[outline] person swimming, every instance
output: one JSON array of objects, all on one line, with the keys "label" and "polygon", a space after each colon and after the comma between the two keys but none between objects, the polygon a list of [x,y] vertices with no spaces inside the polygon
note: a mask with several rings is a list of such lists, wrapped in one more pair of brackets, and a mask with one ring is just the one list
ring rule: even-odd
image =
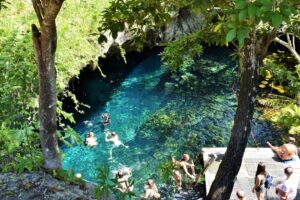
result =
[{"label": "person swimming", "polygon": [[[112,142],[113,144],[112,149],[111,147],[109,154],[110,152],[110,158],[108,159],[112,159],[112,151],[113,149],[118,147],[121,146],[125,146],[123,147],[128,148],[128,146],[124,145],[120,140],[117,134],[114,132],[105,131],[104,134],[105,132],[105,141],[108,142]],[[108,138],[108,136],[109,135],[112,137]]]},{"label": "person swimming", "polygon": [[101,123],[102,126],[106,126],[110,124],[111,120],[111,119],[108,113],[105,113],[101,115],[101,116],[103,120]]},{"label": "person swimming", "polygon": [[[173,170],[174,175],[173,175],[177,189],[180,190],[182,189],[182,175],[184,175],[187,183],[189,177],[194,183],[196,179],[195,168],[195,166],[193,162],[189,163],[188,162],[190,158],[188,154],[183,154],[183,155],[180,161],[176,161],[174,157],[172,157],[172,161],[175,168],[178,168],[175,170]],[[191,169],[191,173],[189,172],[189,168]]]},{"label": "person swimming", "polygon": [[286,143],[280,146],[281,147],[276,147],[272,145],[271,144],[271,143],[267,141],[267,145],[275,152],[282,161],[287,161],[299,159],[298,154],[298,150],[295,144],[295,138],[291,137],[289,137],[288,143]]},{"label": "person swimming", "polygon": [[91,146],[91,147],[99,145],[98,144],[97,139],[98,138],[94,137],[94,133],[90,131],[91,132],[88,132],[87,136],[84,143],[86,147],[87,146]]}]

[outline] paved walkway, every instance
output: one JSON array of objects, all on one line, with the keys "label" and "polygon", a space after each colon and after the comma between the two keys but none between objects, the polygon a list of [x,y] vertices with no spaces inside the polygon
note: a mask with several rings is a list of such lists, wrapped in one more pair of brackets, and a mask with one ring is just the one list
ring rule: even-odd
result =
[{"label": "paved walkway", "polygon": [[[300,161],[296,161],[285,164],[274,159],[273,160],[274,154],[270,148],[246,148],[246,150],[243,159],[242,165],[234,185],[234,188],[230,199],[236,199],[235,191],[239,190],[243,190],[246,194],[247,200],[252,200],[256,199],[255,193],[250,192],[254,184],[254,180],[257,164],[262,161],[266,164],[266,169],[274,178],[273,182],[276,187],[279,181],[283,181],[285,179],[284,170],[285,167],[290,165],[294,168],[294,172],[298,177],[298,194],[295,200],[300,200]],[[217,171],[222,158],[224,155],[226,148],[203,148],[203,157],[205,164],[213,154],[217,154],[218,158],[212,163],[208,169],[205,174],[206,186],[206,191],[208,192]],[[273,185],[267,192],[267,200],[275,200],[276,198],[275,189]]]}]

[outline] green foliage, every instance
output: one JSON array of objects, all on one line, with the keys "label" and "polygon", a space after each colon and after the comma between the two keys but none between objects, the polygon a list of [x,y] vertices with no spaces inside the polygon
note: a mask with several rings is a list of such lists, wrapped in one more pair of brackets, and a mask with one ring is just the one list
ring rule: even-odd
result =
[{"label": "green foliage", "polygon": [[[19,172],[35,169],[40,166],[41,154],[38,135],[37,131],[38,127],[37,121],[38,109],[38,76],[34,56],[31,34],[31,24],[37,24],[37,20],[32,5],[30,1],[17,1],[0,12],[0,87],[0,145],[1,163],[5,165],[4,170],[15,170]],[[98,26],[99,18],[99,12],[106,6],[108,6],[108,0],[102,1],[100,4],[97,0],[81,1],[72,0],[65,2],[57,19],[58,43],[56,54],[57,89],[73,99],[78,108],[80,105],[73,94],[64,90],[68,85],[68,81],[73,77],[78,75],[82,67],[86,65],[96,63],[101,50],[97,42],[97,36],[94,32]],[[80,143],[81,139],[77,133],[62,122],[68,119],[71,123],[75,122],[72,115],[63,111],[61,102],[58,102],[57,112],[60,129],[58,133],[60,139],[67,144]],[[0,0],[0,9],[7,5],[6,1]]]},{"label": "green foliage", "polygon": [[57,179],[62,180],[71,184],[75,184],[83,186],[85,183],[81,178],[77,178],[75,175],[74,169],[72,168],[68,170],[59,169],[55,169],[51,171],[51,175]]},{"label": "green foliage", "polygon": [[171,19],[171,12],[177,11],[179,8],[189,4],[189,1],[186,0],[182,1],[170,0],[160,1],[146,0],[142,1],[136,0],[130,0],[126,1],[120,0],[113,0],[108,8],[103,11],[102,15],[102,19],[100,23],[99,32],[100,35],[98,39],[99,43],[105,42],[108,40],[105,34],[109,33],[112,38],[116,39],[119,32],[126,30],[132,33],[133,39],[133,46],[137,49],[142,49],[145,43],[149,45],[148,34],[151,34],[152,36],[157,35],[157,31],[164,25],[168,23]]},{"label": "green foliage", "polygon": [[289,134],[300,134],[300,107],[295,104],[290,104],[280,110],[271,120],[276,124],[277,124],[289,130]]},{"label": "green foliage", "polygon": [[0,161],[4,166],[1,170],[5,172],[10,171],[15,171],[21,173],[25,170],[31,171],[40,168],[43,160],[41,152],[39,149],[39,142],[38,133],[35,132],[33,127],[25,127],[21,129],[1,129],[0,148],[1,146],[0,153],[1,158]]},{"label": "green foliage", "polygon": [[281,94],[285,93],[288,97],[289,96],[293,98],[300,93],[300,69],[299,65],[295,66],[293,58],[288,56],[282,52],[278,52],[271,55],[264,59],[264,66],[260,70],[260,76],[264,77],[264,79],[259,86],[262,88],[271,88]]},{"label": "green foliage", "polygon": [[97,181],[97,185],[94,190],[97,199],[108,199],[113,196],[116,189],[115,188],[117,184],[116,180],[110,178],[109,171],[110,171],[108,166],[104,165],[105,166],[101,166],[98,170]]},{"label": "green foliage", "polygon": [[162,163],[158,166],[158,175],[161,179],[163,183],[164,183],[168,186],[170,186],[174,181],[172,180],[173,172],[174,167],[171,159],[168,161],[166,161]]},{"label": "green foliage", "polygon": [[6,6],[9,4],[10,4],[7,0],[0,0],[0,10],[8,7]]},{"label": "green foliage", "polygon": [[[200,43],[201,33],[199,32],[201,31],[193,33],[193,34],[181,37],[172,42],[168,43],[161,56],[162,56],[162,60],[164,61],[166,66],[170,67],[175,70],[178,70],[179,66],[185,68],[189,66],[185,63],[187,62],[191,62],[191,60],[197,56],[201,56],[200,55],[203,51],[202,45]],[[189,63],[187,64],[191,64],[193,63]]]},{"label": "green foliage", "polygon": [[79,145],[82,144],[82,139],[79,133],[77,133],[74,129],[69,126],[67,126],[63,131],[59,131],[59,130],[56,132],[58,139],[62,142],[68,147],[70,147],[75,144]]}]

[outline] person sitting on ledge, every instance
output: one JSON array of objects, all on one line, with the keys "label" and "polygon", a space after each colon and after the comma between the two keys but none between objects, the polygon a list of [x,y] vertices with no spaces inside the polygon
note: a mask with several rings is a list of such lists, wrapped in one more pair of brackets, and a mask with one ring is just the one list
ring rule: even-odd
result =
[{"label": "person sitting on ledge", "polygon": [[117,174],[116,175],[116,180],[118,184],[116,187],[116,189],[123,193],[125,192],[129,192],[133,190],[134,186],[133,185],[129,183],[129,179],[132,175],[132,173],[130,169],[125,169],[127,170],[119,170]]},{"label": "person sitting on ledge", "polygon": [[141,199],[159,199],[160,197],[160,193],[159,195],[157,187],[155,183],[152,179],[149,179],[147,182],[147,183],[144,188],[145,192],[146,193],[141,196]]},{"label": "person sitting on ledge", "polygon": [[[174,157],[172,157],[172,161],[175,168],[179,168],[175,170],[173,170],[174,176],[175,184],[178,190],[181,190],[182,188],[182,175],[184,175],[186,181],[188,184],[188,178],[190,178],[194,183],[196,179],[195,168],[195,166],[193,162],[189,163],[188,162],[190,158],[188,154],[183,154],[182,158],[180,161],[176,161]],[[189,172],[188,168],[190,168],[192,173]],[[187,186],[188,188],[188,185]]]},{"label": "person sitting on ledge", "polygon": [[94,137],[94,133],[90,131],[90,133],[89,131],[85,140],[85,146],[90,146],[92,147],[98,145],[97,139],[98,138]]},{"label": "person sitting on ledge", "polygon": [[267,145],[275,152],[282,161],[294,161],[298,159],[299,159],[298,154],[298,150],[295,144],[295,138],[291,137],[289,137],[288,143],[286,143],[280,146],[281,147],[276,147],[270,144],[271,143],[267,141]]}]

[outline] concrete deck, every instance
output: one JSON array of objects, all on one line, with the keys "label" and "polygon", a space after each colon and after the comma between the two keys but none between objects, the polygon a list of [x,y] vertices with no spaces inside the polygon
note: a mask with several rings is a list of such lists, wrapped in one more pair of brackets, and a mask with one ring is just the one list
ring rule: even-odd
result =
[{"label": "concrete deck", "polygon": [[[245,192],[247,200],[252,200],[256,199],[256,195],[250,191],[254,185],[254,179],[256,171],[257,165],[260,162],[265,162],[267,171],[274,177],[273,184],[274,184],[267,192],[266,200],[276,200],[275,187],[279,181],[284,181],[285,178],[284,169],[287,166],[292,166],[294,169],[294,175],[298,176],[298,192],[296,200],[300,200],[300,161],[295,161],[285,164],[274,159],[274,154],[270,148],[247,148],[244,155],[242,165],[238,174],[237,178],[235,182],[233,191],[230,199],[237,199],[235,194],[237,190],[242,190]],[[208,161],[211,155],[217,154],[218,158],[212,163],[205,173],[206,187],[206,191],[208,192],[217,172],[221,160],[224,155],[226,148],[203,148],[203,154],[204,164]]]}]

